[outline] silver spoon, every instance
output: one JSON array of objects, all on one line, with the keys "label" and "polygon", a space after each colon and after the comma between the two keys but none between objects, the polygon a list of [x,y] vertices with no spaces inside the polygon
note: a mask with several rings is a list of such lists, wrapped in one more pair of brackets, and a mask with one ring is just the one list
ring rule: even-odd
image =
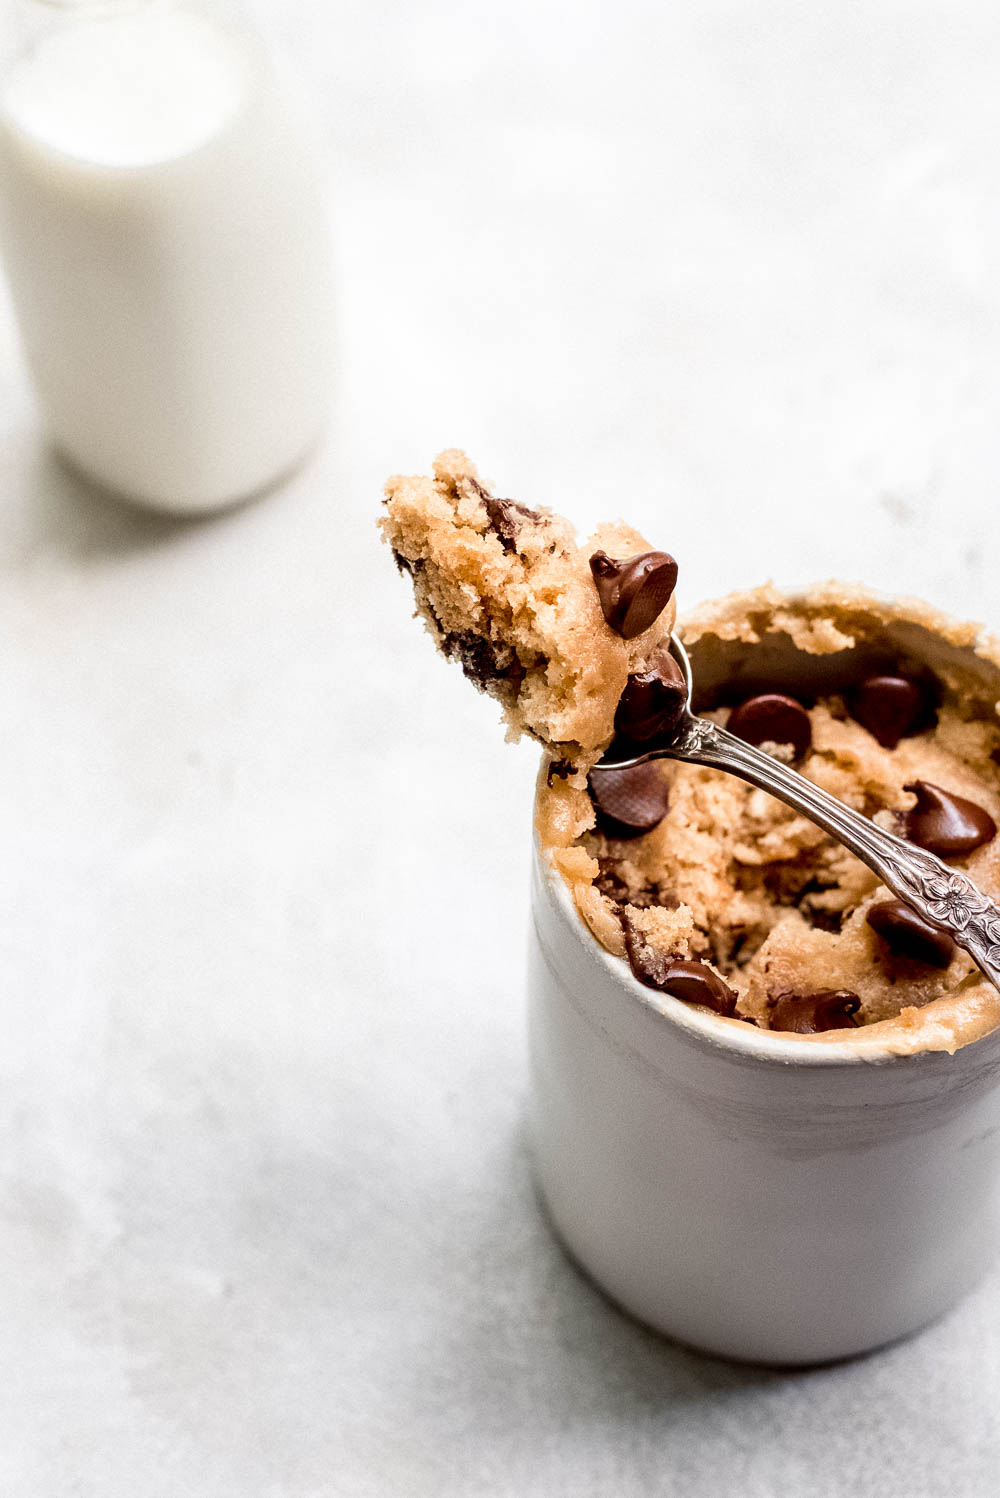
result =
[{"label": "silver spoon", "polygon": [[833,836],[876,873],[889,890],[931,924],[949,935],[956,945],[965,950],[993,985],[1000,989],[1000,908],[982,893],[968,877],[925,849],[885,830],[827,793],[790,767],[690,710],[694,682],[689,658],[678,636],[671,635],[670,648],[686,682],[686,701],[669,741],[632,758],[593,766],[591,775],[640,765],[659,758],[669,758],[715,768],[734,775],[762,789],[798,811]]}]

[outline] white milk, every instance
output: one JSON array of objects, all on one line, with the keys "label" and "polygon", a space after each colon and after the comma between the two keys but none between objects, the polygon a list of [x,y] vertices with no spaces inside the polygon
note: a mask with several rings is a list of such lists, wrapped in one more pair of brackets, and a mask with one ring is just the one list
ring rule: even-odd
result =
[{"label": "white milk", "polygon": [[72,16],[15,65],[0,98],[0,221],[5,259],[23,340],[45,419],[56,445],[99,482],[150,505],[179,513],[215,508],[250,495],[292,468],[320,435],[329,397],[329,305],[326,225],[314,166],[289,117],[258,41],[186,6],[142,0],[135,7]]}]

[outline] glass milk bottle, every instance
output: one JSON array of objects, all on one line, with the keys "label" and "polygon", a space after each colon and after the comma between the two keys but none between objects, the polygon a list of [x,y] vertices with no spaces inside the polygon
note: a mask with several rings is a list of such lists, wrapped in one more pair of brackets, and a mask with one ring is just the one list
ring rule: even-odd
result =
[{"label": "glass milk bottle", "polygon": [[17,29],[0,86],[0,240],[20,331],[45,424],[55,444],[74,464],[103,485],[150,507],[180,513],[211,511],[250,496],[291,470],[317,441],[330,399],[330,323],[327,229],[318,174],[260,41],[224,8],[175,0],[6,0],[8,28]]}]

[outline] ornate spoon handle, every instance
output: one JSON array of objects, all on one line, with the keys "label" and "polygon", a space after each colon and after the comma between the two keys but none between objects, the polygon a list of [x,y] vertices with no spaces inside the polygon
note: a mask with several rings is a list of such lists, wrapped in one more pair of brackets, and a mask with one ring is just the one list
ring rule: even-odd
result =
[{"label": "ornate spoon handle", "polygon": [[948,866],[937,856],[877,826],[776,759],[706,719],[689,715],[683,720],[671,745],[655,751],[655,755],[701,764],[731,773],[777,797],[829,832],[875,872],[888,888],[927,920],[944,931],[969,954],[990,981],[1000,989],[1000,910],[961,872]]}]

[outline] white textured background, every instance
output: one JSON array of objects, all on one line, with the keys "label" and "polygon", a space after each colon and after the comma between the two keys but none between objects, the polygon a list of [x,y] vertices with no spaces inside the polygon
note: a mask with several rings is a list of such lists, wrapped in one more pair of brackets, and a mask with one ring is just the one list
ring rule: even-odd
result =
[{"label": "white textured background", "polygon": [[531,1192],[523,1132],[522,955],[532,750],[504,747],[493,709],[432,655],[372,526],[384,474],[423,468],[441,445],[464,444],[505,495],[564,508],[583,524],[624,512],[682,560],[682,602],[763,579],[857,578],[999,624],[1000,356],[1000,10],[986,2],[658,3],[257,0],[257,14],[319,105],[339,260],[340,376],[327,451],[282,494],[221,520],[179,526],[119,510],[58,468],[41,447],[6,312],[0,330],[0,994],[0,1492],[4,1498],[558,1498],[786,1498],[991,1498],[1000,1461],[1000,1274],[926,1335],[853,1364],[795,1375],[739,1369],[676,1349],[627,1322],[569,1267],[547,1234]]}]

